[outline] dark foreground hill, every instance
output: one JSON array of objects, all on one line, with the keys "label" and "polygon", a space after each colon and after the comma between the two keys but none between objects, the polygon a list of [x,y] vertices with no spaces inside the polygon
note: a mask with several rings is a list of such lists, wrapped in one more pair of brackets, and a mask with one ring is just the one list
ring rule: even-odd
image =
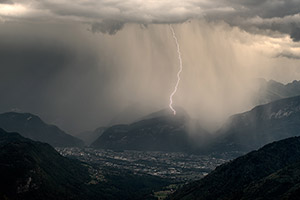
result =
[{"label": "dark foreground hill", "polygon": [[241,200],[252,200],[257,199],[274,200],[281,199],[298,200],[300,196],[300,161],[297,164],[291,165],[268,176],[256,182],[252,183],[243,190],[243,195]]},{"label": "dark foreground hill", "polygon": [[249,111],[244,113],[232,116],[225,126],[218,132],[212,151],[221,151],[219,152],[228,151],[250,151],[259,148],[268,143],[286,138],[300,135],[300,96],[283,99],[256,107]]},{"label": "dark foreground hill", "polygon": [[8,133],[1,129],[0,131],[0,199],[13,199],[27,200],[25,199],[36,200],[40,199],[47,200],[66,200],[87,199],[91,200],[98,199],[153,199],[152,191],[158,189],[171,183],[171,181],[149,175],[139,174],[134,174],[126,170],[110,168],[103,168],[100,166],[95,166],[75,160],[63,157],[48,144],[33,141],[23,137],[17,133]]},{"label": "dark foreground hill", "polygon": [[196,121],[191,120],[183,110],[178,109],[177,114],[173,115],[169,110],[164,110],[157,112],[145,117],[134,123],[127,125],[115,125],[105,130],[104,132],[91,146],[95,148],[122,150],[131,150],[154,151],[162,151],[185,152],[191,151],[205,143],[204,141],[211,137],[204,129],[203,130]]},{"label": "dark foreground hill", "polygon": [[64,158],[49,145],[41,142],[36,142],[26,138],[24,138],[17,133],[8,133],[1,129],[0,130],[0,186],[0,197],[6,199],[78,199],[77,196],[81,196],[81,193],[85,193],[82,183],[87,182],[90,178],[87,169],[78,161]]},{"label": "dark foreground hill", "polygon": [[208,175],[202,179],[184,186],[168,198],[171,199],[186,199],[191,200],[195,199],[204,200],[228,200],[241,199],[245,200],[266,199],[298,199],[300,194],[300,176],[299,172],[300,158],[300,137],[294,137],[269,144],[258,150],[251,152],[228,163],[221,165]]},{"label": "dark foreground hill", "polygon": [[0,127],[7,131],[12,132],[16,132],[20,133],[23,137],[29,138],[33,140],[49,143],[51,145],[55,147],[79,146],[83,146],[83,142],[80,140],[66,133],[60,129],[56,126],[47,124],[41,120],[38,116],[33,115],[29,113],[23,113],[10,112],[6,113],[0,114]]}]

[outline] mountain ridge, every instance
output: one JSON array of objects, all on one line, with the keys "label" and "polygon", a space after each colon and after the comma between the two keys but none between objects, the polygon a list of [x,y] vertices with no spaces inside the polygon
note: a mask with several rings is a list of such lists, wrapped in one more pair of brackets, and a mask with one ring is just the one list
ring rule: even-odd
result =
[{"label": "mountain ridge", "polygon": [[[216,134],[216,140],[213,145],[216,151],[232,151],[239,150],[248,152],[271,142],[289,137],[300,135],[300,96],[293,97],[282,99],[266,104],[257,106],[249,111],[231,116],[225,124]],[[218,146],[223,147],[218,150]]]},{"label": "mountain ridge", "polygon": [[265,79],[259,78],[261,79],[257,79],[258,88],[255,92],[256,100],[256,105],[264,104],[281,99],[295,96],[300,95],[300,81],[295,80],[289,83],[285,84],[276,81],[271,79],[272,80],[266,81]]},{"label": "mountain ridge", "polygon": [[54,125],[50,125],[46,123],[39,117],[35,115],[28,113],[7,112],[0,114],[0,127],[4,129],[9,132],[18,132],[23,136],[34,140],[48,143],[54,146],[60,147],[67,146],[83,146],[83,142],[79,139],[75,137],[68,134]]},{"label": "mountain ridge", "polygon": [[[174,115],[167,109],[165,109],[146,116],[139,121],[129,124],[124,124],[116,125],[106,129],[104,133],[90,146],[96,148],[104,148],[120,150],[127,150],[172,151],[191,151],[196,148],[197,142],[204,143],[204,139],[210,137],[208,132],[201,128],[201,126],[195,121],[191,120],[185,112],[181,111]],[[191,127],[198,130],[199,134],[188,132]]]}]

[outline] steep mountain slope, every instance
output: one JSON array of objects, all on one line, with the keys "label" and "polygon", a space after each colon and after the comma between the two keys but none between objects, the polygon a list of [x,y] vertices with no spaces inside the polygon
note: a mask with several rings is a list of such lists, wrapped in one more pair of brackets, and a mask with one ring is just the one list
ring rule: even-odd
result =
[{"label": "steep mountain slope", "polygon": [[298,200],[300,195],[300,161],[298,163],[291,165],[276,172],[258,181],[252,183],[243,190],[243,195],[241,200],[256,200],[261,199],[270,200],[285,199],[294,200]]},{"label": "steep mountain slope", "polygon": [[249,151],[260,147],[270,142],[294,136],[300,135],[300,96],[293,97],[276,101],[265,105],[258,106],[250,111],[232,116],[225,126],[220,130],[218,132],[215,143],[212,145],[213,151],[233,151],[237,150],[244,151]]},{"label": "steep mountain slope", "polygon": [[199,126],[197,122],[190,119],[186,113],[182,110],[178,109],[178,114],[174,115],[168,110],[163,110],[145,117],[138,121],[129,125],[116,125],[109,128],[90,146],[97,148],[122,150],[133,150],[168,151],[191,151],[195,148],[204,143],[204,139],[210,138],[209,134]]},{"label": "steep mountain slope", "polygon": [[48,144],[37,142],[24,138],[16,133],[8,133],[1,129],[0,130],[0,186],[0,198],[17,199],[79,199],[76,197],[84,193],[83,183],[88,181],[90,178],[87,169],[78,161],[68,159],[63,157]]},{"label": "steep mountain slope", "polygon": [[[218,167],[207,176],[200,180],[187,185],[180,189],[170,196],[170,199],[197,199],[210,200],[245,199],[259,199],[259,195],[264,195],[263,191],[268,194],[278,197],[281,195],[295,195],[297,191],[299,195],[300,188],[298,163],[300,162],[300,137],[294,137],[269,144],[258,150],[254,151]],[[271,183],[271,180],[273,185],[272,190],[268,190]],[[284,185],[283,181],[291,184]],[[275,183],[280,181],[280,184]]]},{"label": "steep mountain slope", "polygon": [[66,133],[57,127],[53,125],[49,125],[44,122],[37,116],[27,113],[20,113],[10,112],[6,113],[0,114],[0,127],[6,130],[6,131],[17,132],[23,136],[34,140],[48,143],[53,146],[58,147],[58,146],[62,147],[67,146],[83,146],[83,142],[80,140]]}]

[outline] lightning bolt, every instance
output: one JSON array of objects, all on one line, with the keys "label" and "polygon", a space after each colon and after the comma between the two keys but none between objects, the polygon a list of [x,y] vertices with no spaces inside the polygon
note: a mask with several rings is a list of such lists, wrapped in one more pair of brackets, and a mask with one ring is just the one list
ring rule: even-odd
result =
[{"label": "lightning bolt", "polygon": [[178,87],[179,84],[181,79],[180,80],[180,75],[183,69],[180,48],[175,32],[172,26],[170,24],[169,27],[172,33],[173,38],[175,42],[177,49],[178,58],[179,62],[179,70],[177,74],[177,81],[174,89],[170,96],[170,101],[169,106],[171,110],[172,110],[174,115],[176,115],[176,111],[173,107],[172,104],[173,106],[173,97],[177,91]]}]

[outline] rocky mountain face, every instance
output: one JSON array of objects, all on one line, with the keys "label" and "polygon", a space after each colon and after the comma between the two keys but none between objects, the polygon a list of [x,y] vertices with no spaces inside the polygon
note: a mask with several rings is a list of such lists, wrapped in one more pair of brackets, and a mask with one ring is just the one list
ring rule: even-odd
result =
[{"label": "rocky mountain face", "polygon": [[300,96],[297,96],[280,100],[264,105],[258,106],[247,112],[235,115],[231,117],[221,130],[215,135],[215,139],[212,145],[211,144],[212,151],[233,151],[237,150],[244,151],[250,151],[258,148],[268,143],[290,137],[300,135]]},{"label": "rocky mountain face", "polygon": [[228,163],[221,165],[201,180],[187,184],[170,196],[169,199],[187,199],[191,200],[195,199],[202,200],[217,200],[242,199],[246,200],[261,199],[295,199],[299,198],[300,190],[299,166],[300,164],[300,137],[293,137],[269,144],[258,150],[251,152]]},{"label": "rocky mountain face", "polygon": [[210,138],[209,133],[203,129],[201,127],[197,122],[189,118],[187,114],[179,108],[177,114],[173,115],[169,110],[163,110],[144,117],[138,121],[128,125],[115,125],[105,130],[104,132],[91,146],[95,148],[122,150],[132,150],[155,151],[179,151],[184,152],[191,151],[199,146],[196,145],[204,144],[204,140]]},{"label": "rocky mountain face", "polygon": [[283,84],[279,82],[277,82],[273,80],[267,81],[264,79],[257,79],[256,82],[257,86],[257,90],[255,92],[256,100],[255,105],[258,105],[272,102],[273,101],[281,99],[300,95],[300,81],[293,80],[295,81],[292,82],[287,84]]},{"label": "rocky mountain face", "polygon": [[79,146],[83,146],[83,142],[79,139],[72,136],[66,133],[60,129],[56,126],[47,124],[41,120],[38,116],[27,113],[23,113],[10,112],[6,113],[0,114],[0,127],[7,131],[12,132],[16,132],[20,133],[23,137],[29,138],[33,140],[49,143],[51,145],[55,147]]}]

